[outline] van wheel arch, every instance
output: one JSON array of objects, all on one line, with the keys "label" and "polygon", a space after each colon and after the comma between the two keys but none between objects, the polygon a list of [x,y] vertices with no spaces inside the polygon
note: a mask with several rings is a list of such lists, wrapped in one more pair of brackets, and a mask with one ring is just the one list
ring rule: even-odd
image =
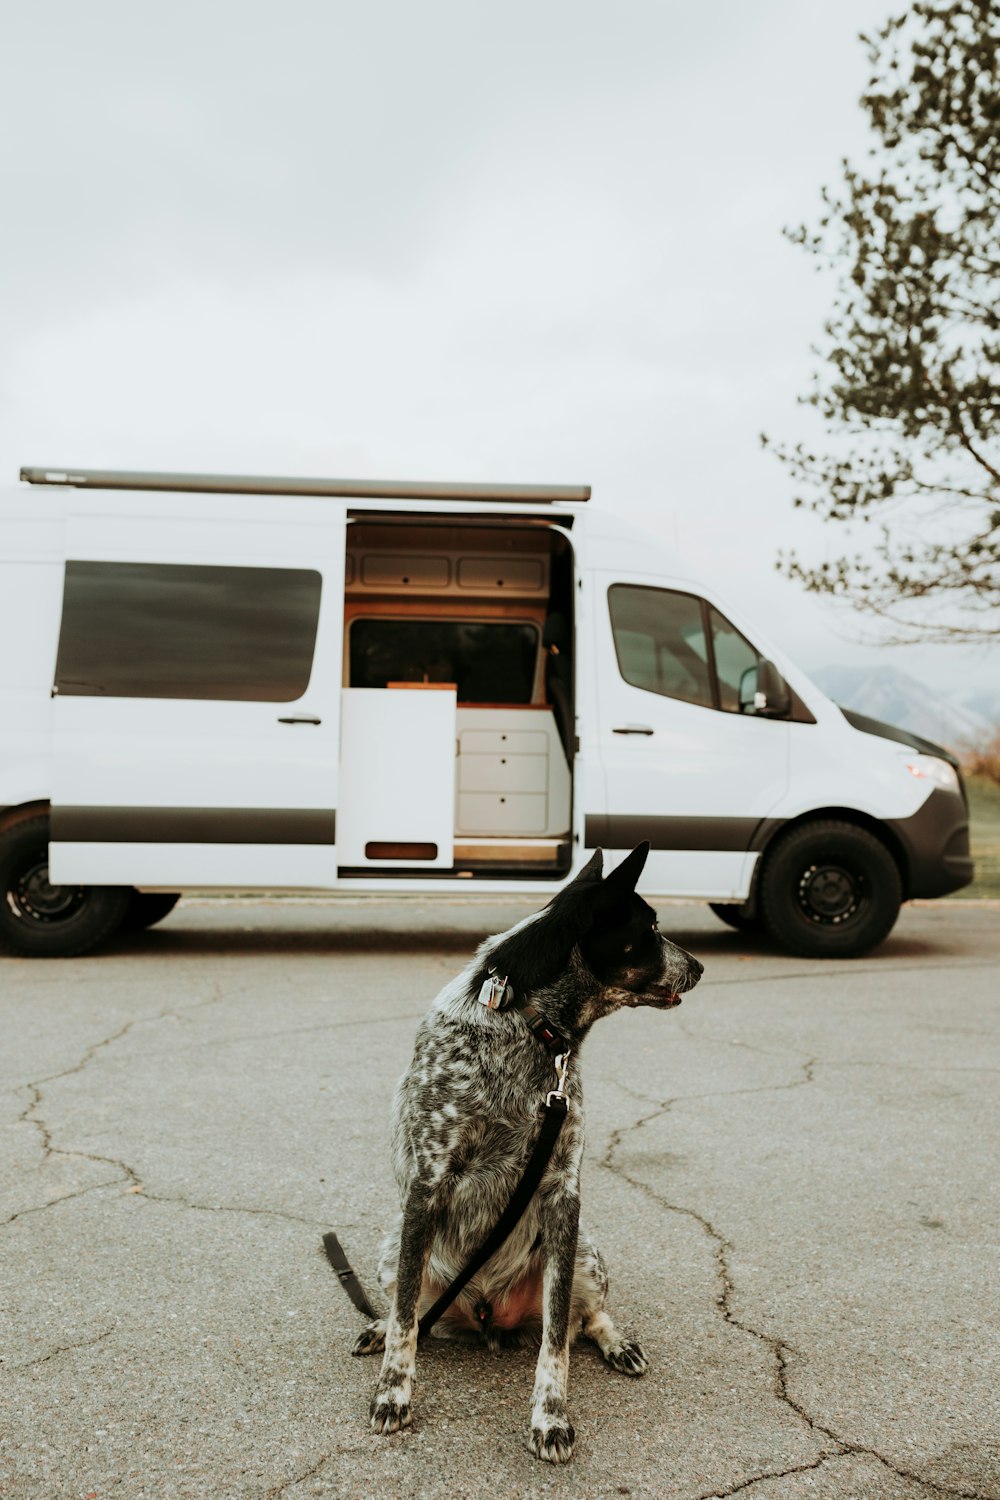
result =
[{"label": "van wheel arch", "polygon": [[870,833],[884,845],[894,860],[898,870],[902,887],[902,900],[908,900],[910,893],[910,874],[908,857],[902,843],[892,829],[885,823],[854,808],[832,806],[808,811],[787,820],[776,820],[769,829],[766,819],[750,848],[758,850],[760,856],[754,870],[751,891],[746,905],[755,916],[758,908],[760,876],[768,855],[777,840],[792,830],[808,824],[832,821],[852,824]]},{"label": "van wheel arch", "polygon": [[40,799],[14,806],[10,806],[0,809],[0,835],[4,832],[8,827],[32,817],[40,815],[51,816],[51,806],[48,800]]}]

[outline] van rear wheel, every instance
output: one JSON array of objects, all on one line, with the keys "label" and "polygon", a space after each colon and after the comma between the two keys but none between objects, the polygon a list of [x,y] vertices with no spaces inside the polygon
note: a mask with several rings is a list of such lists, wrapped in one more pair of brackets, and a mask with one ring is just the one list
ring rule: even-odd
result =
[{"label": "van rear wheel", "polygon": [[143,892],[132,890],[128,896],[128,902],[122,925],[125,931],[137,932],[147,929],[162,920],[173,910],[180,898],[179,893]]},{"label": "van rear wheel", "polygon": [[129,902],[126,888],[66,885],[56,886],[49,883],[48,864],[49,817],[44,813],[19,820],[0,832],[0,951],[24,957],[69,957],[85,953],[104,941],[119,927]]},{"label": "van rear wheel", "polygon": [[779,839],[766,856],[760,887],[760,905],[765,927],[783,947],[803,957],[858,957],[871,951],[888,935],[898,916],[902,898],[901,873],[891,853],[874,834],[849,822],[831,819],[800,825]]}]

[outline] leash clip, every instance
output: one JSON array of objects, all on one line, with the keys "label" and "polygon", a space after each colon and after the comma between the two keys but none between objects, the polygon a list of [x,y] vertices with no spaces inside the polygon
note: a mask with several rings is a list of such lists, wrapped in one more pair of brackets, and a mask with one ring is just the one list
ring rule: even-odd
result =
[{"label": "leash clip", "polygon": [[557,1088],[549,1092],[546,1097],[546,1106],[550,1108],[553,1100],[559,1100],[565,1103],[569,1109],[569,1102],[565,1091],[570,1055],[568,1049],[567,1052],[557,1055],[555,1059],[555,1066],[557,1077]]}]

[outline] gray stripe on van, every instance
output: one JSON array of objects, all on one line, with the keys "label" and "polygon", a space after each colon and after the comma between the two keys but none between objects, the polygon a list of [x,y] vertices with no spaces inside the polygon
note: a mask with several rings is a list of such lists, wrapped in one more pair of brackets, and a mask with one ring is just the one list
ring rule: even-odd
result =
[{"label": "gray stripe on van", "polygon": [[588,814],[585,818],[585,847],[630,848],[647,839],[653,850],[742,852],[751,847],[754,835],[762,821],[760,817],[712,817]]},{"label": "gray stripe on van", "polygon": [[299,809],[54,806],[51,813],[50,838],[57,842],[335,845],[335,812],[330,809]]}]

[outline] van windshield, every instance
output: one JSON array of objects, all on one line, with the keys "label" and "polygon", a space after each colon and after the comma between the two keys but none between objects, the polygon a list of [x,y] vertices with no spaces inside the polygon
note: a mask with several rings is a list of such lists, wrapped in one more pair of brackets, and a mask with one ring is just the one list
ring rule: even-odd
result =
[{"label": "van windshield", "polygon": [[539,640],[538,626],[529,622],[356,618],[349,627],[350,686],[361,688],[384,688],[391,682],[455,684],[459,703],[527,704],[532,701]]}]

